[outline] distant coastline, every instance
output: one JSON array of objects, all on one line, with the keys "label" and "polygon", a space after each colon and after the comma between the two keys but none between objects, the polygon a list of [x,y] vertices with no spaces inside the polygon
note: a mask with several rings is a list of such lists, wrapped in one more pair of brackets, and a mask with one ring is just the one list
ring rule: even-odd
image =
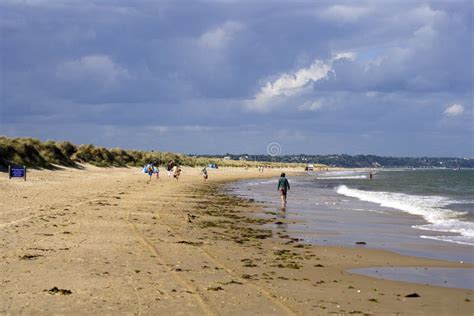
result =
[{"label": "distant coastline", "polygon": [[189,156],[194,157],[214,158],[232,160],[247,160],[259,162],[268,161],[290,163],[315,164],[323,164],[331,167],[354,168],[451,168],[474,168],[474,158],[444,157],[398,157],[371,155],[353,155],[341,154],[319,155],[300,154],[290,155],[277,155],[279,156],[263,155],[235,154],[217,155],[201,155],[189,154]]}]

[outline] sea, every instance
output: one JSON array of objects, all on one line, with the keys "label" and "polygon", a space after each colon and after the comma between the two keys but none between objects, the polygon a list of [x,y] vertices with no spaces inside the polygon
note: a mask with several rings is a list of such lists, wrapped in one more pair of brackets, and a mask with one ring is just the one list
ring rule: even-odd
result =
[{"label": "sea", "polygon": [[[230,185],[230,189],[236,195],[263,203],[266,215],[275,217],[274,229],[284,230],[288,235],[300,238],[303,242],[322,245],[354,247],[365,247],[387,250],[401,254],[460,262],[474,262],[474,170],[430,169],[382,169],[378,170],[349,170],[318,172],[309,172],[301,176],[288,177],[291,187],[286,208],[282,210],[277,189],[277,178],[241,181]],[[370,180],[369,173],[373,175]]]}]

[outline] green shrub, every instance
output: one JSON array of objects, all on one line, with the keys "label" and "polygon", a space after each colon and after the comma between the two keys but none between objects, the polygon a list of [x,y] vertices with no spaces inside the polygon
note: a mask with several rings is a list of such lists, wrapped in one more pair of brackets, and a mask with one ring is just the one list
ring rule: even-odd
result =
[{"label": "green shrub", "polygon": [[48,141],[47,142],[41,143],[37,146],[41,155],[49,164],[53,164],[67,166],[74,166],[75,164],[57,145],[54,141]]},{"label": "green shrub", "polygon": [[59,142],[49,141],[43,142],[34,138],[9,138],[0,136],[0,169],[6,170],[7,165],[13,163],[35,168],[54,168],[53,164],[57,165],[73,167],[78,167],[77,163],[87,163],[101,167],[109,167],[142,166],[150,162],[154,162],[165,166],[169,160],[173,160],[176,164],[185,166],[198,167],[205,166],[210,163],[216,164],[222,167],[245,167],[254,168],[258,165],[264,164],[272,167],[303,166],[298,164],[286,163],[267,163],[248,161],[238,161],[219,159],[213,159],[201,157],[192,157],[181,154],[166,152],[149,152],[134,150],[126,150],[118,148],[109,149],[88,144],[77,146],[69,142]]},{"label": "green shrub", "polygon": [[65,141],[66,142],[62,142],[56,143],[57,147],[61,150],[64,155],[70,159],[75,152],[77,151],[77,147],[73,144],[69,142]]}]

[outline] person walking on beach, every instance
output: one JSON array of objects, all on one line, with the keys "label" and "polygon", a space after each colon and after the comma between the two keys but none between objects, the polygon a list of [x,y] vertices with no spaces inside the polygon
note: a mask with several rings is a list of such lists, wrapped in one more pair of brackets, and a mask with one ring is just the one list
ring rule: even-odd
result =
[{"label": "person walking on beach", "polygon": [[179,166],[175,165],[173,168],[173,176],[178,182],[181,172],[181,168]]},{"label": "person walking on beach", "polygon": [[154,167],[152,163],[150,163],[145,166],[144,171],[146,174],[147,172],[149,176],[149,180],[146,182],[149,183],[151,181],[153,173],[154,173]]},{"label": "person walking on beach", "polygon": [[175,165],[173,160],[169,160],[167,164],[168,177],[171,177],[173,169],[174,169]]},{"label": "person walking on beach", "polygon": [[208,178],[208,172],[206,167],[205,166],[202,170],[203,179],[206,181]]},{"label": "person walking on beach", "polygon": [[280,195],[282,204],[282,208],[284,208],[286,207],[287,199],[287,191],[290,190],[290,185],[287,179],[285,173],[281,173],[280,180],[279,178],[277,190],[280,191]]},{"label": "person walking on beach", "polygon": [[159,168],[158,166],[153,166],[153,171],[156,175],[156,179],[159,180],[160,173]]}]

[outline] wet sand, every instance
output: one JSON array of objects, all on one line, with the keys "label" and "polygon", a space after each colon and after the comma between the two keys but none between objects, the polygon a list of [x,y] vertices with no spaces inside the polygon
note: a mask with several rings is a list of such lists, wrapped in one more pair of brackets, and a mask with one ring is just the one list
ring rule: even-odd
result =
[{"label": "wet sand", "polygon": [[[0,313],[52,314],[188,314],[199,315],[266,314],[276,315],[299,314],[380,314],[471,315],[474,309],[472,291],[377,279],[349,273],[348,269],[372,267],[441,267],[474,268],[472,264],[453,263],[405,256],[378,250],[303,245],[283,232],[266,228],[270,223],[282,220],[275,217],[264,219],[255,216],[263,211],[258,204],[226,194],[222,188],[224,183],[252,177],[277,176],[281,170],[266,171],[263,175],[254,170],[232,169],[209,170],[210,180],[204,184],[198,169],[184,168],[179,183],[162,173],[162,179],[147,183],[147,177],[136,169],[114,168],[107,169],[88,166],[84,170],[66,169],[59,171],[31,171],[27,181],[9,180],[5,173],[0,179],[0,281],[2,292],[0,299]],[[420,297],[406,297],[414,292]]]}]

